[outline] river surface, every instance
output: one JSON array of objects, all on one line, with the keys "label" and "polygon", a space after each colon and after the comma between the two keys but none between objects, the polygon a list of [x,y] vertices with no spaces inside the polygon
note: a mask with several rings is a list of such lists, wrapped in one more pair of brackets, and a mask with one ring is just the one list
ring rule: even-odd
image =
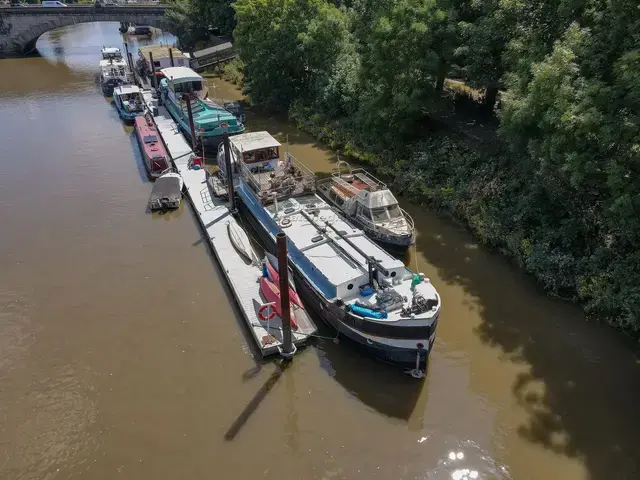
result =
[{"label": "river surface", "polygon": [[[189,207],[168,215],[150,215],[145,208],[150,189],[131,127],[124,127],[110,101],[102,96],[96,77],[101,45],[122,45],[117,23],[81,24],[45,34],[37,44],[41,57],[0,61],[0,465],[1,479],[252,479],[628,479],[640,474],[640,364],[614,333],[586,321],[578,308],[548,299],[504,260],[478,246],[469,235],[418,206],[405,205],[420,228],[416,247],[406,260],[430,277],[443,298],[444,307],[427,377],[423,383],[351,351],[347,344],[322,339],[300,353],[283,373],[274,361],[257,366],[240,319]],[[285,121],[248,109],[248,128],[269,130],[288,142],[292,154],[317,171],[331,171],[336,157]],[[240,92],[223,81],[210,79],[217,98],[240,99]],[[166,33],[151,41],[174,41]]]}]

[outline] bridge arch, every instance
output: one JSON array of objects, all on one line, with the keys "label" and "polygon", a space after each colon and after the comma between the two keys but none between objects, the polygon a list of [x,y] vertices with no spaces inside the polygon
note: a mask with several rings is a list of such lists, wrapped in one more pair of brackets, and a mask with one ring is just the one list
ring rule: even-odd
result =
[{"label": "bridge arch", "polygon": [[165,7],[109,7],[98,9],[92,6],[74,7],[61,8],[33,7],[28,9],[12,10],[8,12],[4,8],[0,13],[0,24],[6,34],[0,36],[0,56],[19,56],[24,55],[34,50],[38,38],[45,32],[66,26],[79,23],[102,22],[127,22],[142,25],[147,25],[165,30],[170,30],[170,26],[164,16]]}]

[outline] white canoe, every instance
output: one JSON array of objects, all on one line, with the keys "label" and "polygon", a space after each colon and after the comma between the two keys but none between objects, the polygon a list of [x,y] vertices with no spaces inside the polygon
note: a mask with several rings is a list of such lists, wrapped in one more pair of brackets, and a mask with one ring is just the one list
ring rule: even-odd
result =
[{"label": "white canoe", "polygon": [[234,221],[229,221],[227,224],[227,229],[231,242],[238,252],[242,254],[245,258],[255,265],[259,265],[260,262],[251,245],[248,237],[245,231]]}]

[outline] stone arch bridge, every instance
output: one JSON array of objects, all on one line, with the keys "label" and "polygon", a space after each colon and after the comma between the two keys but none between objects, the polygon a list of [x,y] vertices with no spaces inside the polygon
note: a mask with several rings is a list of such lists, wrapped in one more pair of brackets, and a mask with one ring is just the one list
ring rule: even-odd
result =
[{"label": "stone arch bridge", "polygon": [[78,23],[111,21],[132,23],[142,25],[148,25],[166,30],[168,25],[164,15],[168,7],[160,5],[155,6],[129,5],[107,6],[97,7],[93,5],[72,5],[65,7],[42,7],[38,6],[20,7],[0,7],[0,56],[19,56],[24,55],[34,50],[37,39],[45,32],[61,27]]}]

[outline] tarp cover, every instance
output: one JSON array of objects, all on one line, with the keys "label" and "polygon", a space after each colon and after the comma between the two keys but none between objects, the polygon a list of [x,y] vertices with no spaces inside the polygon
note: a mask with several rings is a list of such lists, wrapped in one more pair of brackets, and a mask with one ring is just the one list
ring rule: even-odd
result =
[{"label": "tarp cover", "polygon": [[181,198],[180,179],[175,177],[160,177],[155,181],[149,200],[150,204],[155,201],[158,201],[165,198],[171,202],[178,202]]}]

